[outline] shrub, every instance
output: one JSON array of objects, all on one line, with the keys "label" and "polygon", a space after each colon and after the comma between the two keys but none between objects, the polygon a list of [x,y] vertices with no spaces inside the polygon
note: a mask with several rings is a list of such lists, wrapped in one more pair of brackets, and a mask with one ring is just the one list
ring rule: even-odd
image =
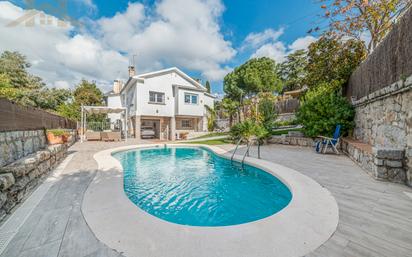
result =
[{"label": "shrub", "polygon": [[261,124],[266,130],[267,131],[272,131],[273,128],[275,124],[275,121],[277,117],[277,113],[275,107],[275,103],[274,98],[271,94],[269,95],[263,95],[260,99],[258,107]]},{"label": "shrub", "polygon": [[51,129],[47,130],[47,132],[53,134],[55,136],[61,136],[69,134],[67,132],[67,131],[60,129]]},{"label": "shrub", "polygon": [[248,119],[240,123],[238,123],[233,126],[232,127],[230,131],[230,135],[233,140],[238,140],[242,138],[248,141],[250,138],[255,137],[259,140],[261,140],[269,136],[270,135],[268,131],[266,130],[264,126],[260,125],[252,120]]},{"label": "shrub", "polygon": [[345,134],[355,126],[353,121],[355,112],[353,108],[346,98],[345,98],[336,90],[336,86],[324,83],[315,89],[308,92],[304,98],[302,104],[297,113],[297,118],[300,124],[304,125],[304,132],[306,136],[315,137],[319,135],[332,136],[335,129],[336,125],[341,124],[341,134]]},{"label": "shrub", "polygon": [[251,136],[253,129],[254,123],[250,120],[246,120],[244,121],[236,124],[231,127],[230,132],[230,136],[232,140],[238,140],[242,138],[248,138]]}]

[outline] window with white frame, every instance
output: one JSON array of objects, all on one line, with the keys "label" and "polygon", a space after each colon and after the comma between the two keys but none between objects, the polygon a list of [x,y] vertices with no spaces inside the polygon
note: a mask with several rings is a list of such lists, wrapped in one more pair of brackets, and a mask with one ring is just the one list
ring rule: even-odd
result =
[{"label": "window with white frame", "polygon": [[184,98],[185,103],[188,104],[198,104],[198,96],[197,94],[185,93]]},{"label": "window with white frame", "polygon": [[160,92],[158,92],[150,91],[149,94],[149,101],[150,103],[154,103],[163,104],[165,101],[165,94]]},{"label": "window with white frame", "polygon": [[192,120],[188,119],[185,119],[181,120],[181,127],[184,128],[188,129],[192,128]]}]

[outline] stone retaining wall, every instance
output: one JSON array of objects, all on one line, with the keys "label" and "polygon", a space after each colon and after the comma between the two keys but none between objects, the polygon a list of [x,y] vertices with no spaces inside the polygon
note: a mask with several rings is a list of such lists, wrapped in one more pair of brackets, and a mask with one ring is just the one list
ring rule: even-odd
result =
[{"label": "stone retaining wall", "polygon": [[60,161],[66,157],[68,146],[67,144],[51,145],[44,150],[40,150],[16,161],[6,166],[0,167],[0,221],[19,203],[23,200],[25,196],[31,193],[41,179],[43,177],[49,173],[52,169],[58,165]]},{"label": "stone retaining wall", "polygon": [[412,76],[407,78],[375,92],[354,102],[356,113],[355,120],[356,126],[354,130],[354,137],[355,139],[378,148],[392,150],[394,149],[404,151],[404,158],[402,161],[404,164],[406,172],[405,182],[412,186]]},{"label": "stone retaining wall", "polygon": [[0,132],[0,221],[35,188],[38,183],[66,156],[68,147],[74,143],[76,138],[74,129],[70,132],[72,136],[71,141],[66,144],[48,146],[46,137],[45,130],[35,130],[31,131],[22,131]]},{"label": "stone retaining wall", "polygon": [[279,122],[286,121],[292,121],[296,119],[296,117],[295,113],[282,113],[284,114],[279,114],[276,119],[276,121],[281,121]]},{"label": "stone retaining wall", "polygon": [[360,166],[370,175],[376,179],[398,183],[405,183],[411,186],[407,181],[406,176],[407,176],[404,161],[404,149],[393,149],[376,147],[372,147],[368,144],[360,143],[352,140],[344,139],[341,141],[342,151],[344,152],[355,162]]},{"label": "stone retaining wall", "polygon": [[32,131],[20,131],[4,132],[0,132],[0,167],[11,163],[17,160],[35,152],[41,149],[44,149],[47,143],[44,130],[36,130]]},{"label": "stone retaining wall", "polygon": [[[18,131],[0,132],[0,167],[7,165],[20,159],[39,150],[44,149],[47,145],[47,141],[45,133],[45,130]],[[71,135],[72,135],[70,145],[74,143],[76,137],[75,130],[68,130]]]},{"label": "stone retaining wall", "polygon": [[[405,149],[382,147],[373,147],[368,144],[344,138],[340,141],[338,148],[342,151],[369,174],[376,179],[399,183],[407,184],[407,185],[412,187],[410,169],[405,162]],[[305,137],[301,135],[293,135],[296,133],[290,132],[288,134],[277,136],[272,136],[267,143],[274,144],[291,145],[309,147],[314,146],[314,139]]]},{"label": "stone retaining wall", "polygon": [[314,144],[314,140],[311,138],[304,137],[300,136],[296,136],[285,134],[286,135],[272,136],[268,141],[268,143],[273,144],[292,145],[308,147],[312,147]]}]

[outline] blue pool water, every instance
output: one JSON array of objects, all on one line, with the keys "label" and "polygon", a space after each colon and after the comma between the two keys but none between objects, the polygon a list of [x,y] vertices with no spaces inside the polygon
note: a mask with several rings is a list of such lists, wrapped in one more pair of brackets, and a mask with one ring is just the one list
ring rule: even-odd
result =
[{"label": "blue pool water", "polygon": [[212,152],[202,148],[169,148],[141,149],[115,153],[114,157],[120,161],[124,170],[124,189],[130,200],[146,212],[164,220],[180,224],[196,226],[223,226],[240,224],[257,220],[270,216],[287,206],[293,196],[287,187],[275,177],[268,173],[246,164],[243,169],[239,163],[232,164],[230,160],[219,157]]}]

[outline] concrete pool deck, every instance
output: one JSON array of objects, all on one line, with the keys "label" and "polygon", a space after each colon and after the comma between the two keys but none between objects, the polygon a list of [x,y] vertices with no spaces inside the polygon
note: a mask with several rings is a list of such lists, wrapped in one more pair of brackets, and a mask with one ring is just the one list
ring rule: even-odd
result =
[{"label": "concrete pool deck", "polygon": [[[94,158],[98,163],[99,172],[89,186],[85,194],[82,207],[83,214],[88,224],[98,239],[111,248],[123,253],[127,256],[154,256],[187,257],[194,256],[201,257],[218,256],[227,257],[250,256],[263,257],[276,255],[286,257],[302,256],[314,250],[327,241],[336,229],[338,222],[338,209],[337,204],[330,192],[308,177],[289,168],[270,162],[253,158],[246,158],[246,163],[265,170],[280,179],[291,191],[293,196],[291,202],[279,212],[269,217],[252,222],[233,226],[215,227],[201,227],[180,225],[164,221],[145,212],[132,203],[127,197],[123,189],[123,170],[121,164],[113,157],[112,153],[139,148],[165,147],[163,145],[142,145],[138,146],[129,146],[106,150],[95,154]],[[230,153],[218,147],[212,146],[205,146],[218,155],[230,158]],[[172,147],[197,147],[192,144],[188,145],[179,144]],[[242,156],[236,156],[234,160],[241,160]]]},{"label": "concrete pool deck", "polygon": [[[403,185],[375,181],[345,156],[325,155],[318,155],[308,148],[274,145],[262,146],[262,158],[268,161],[274,162],[293,169],[310,177],[328,189],[338,202],[339,210],[339,223],[336,231],[328,241],[307,256],[325,257],[336,256],[385,256],[389,257],[398,256],[409,256],[412,251],[412,199],[408,197],[407,193],[412,193],[411,189]],[[17,233],[0,256],[5,257],[15,256],[46,257],[63,256],[88,257],[125,256],[108,247],[97,239],[85,221],[80,208],[85,191],[96,174],[97,165],[92,156],[99,151],[126,145],[122,143],[86,142],[82,144],[78,143],[71,147],[70,151],[75,155],[21,227]],[[219,147],[226,149],[233,147],[224,145]],[[139,142],[130,140],[129,144],[135,144]],[[256,151],[254,148],[251,156],[255,156]]]}]

